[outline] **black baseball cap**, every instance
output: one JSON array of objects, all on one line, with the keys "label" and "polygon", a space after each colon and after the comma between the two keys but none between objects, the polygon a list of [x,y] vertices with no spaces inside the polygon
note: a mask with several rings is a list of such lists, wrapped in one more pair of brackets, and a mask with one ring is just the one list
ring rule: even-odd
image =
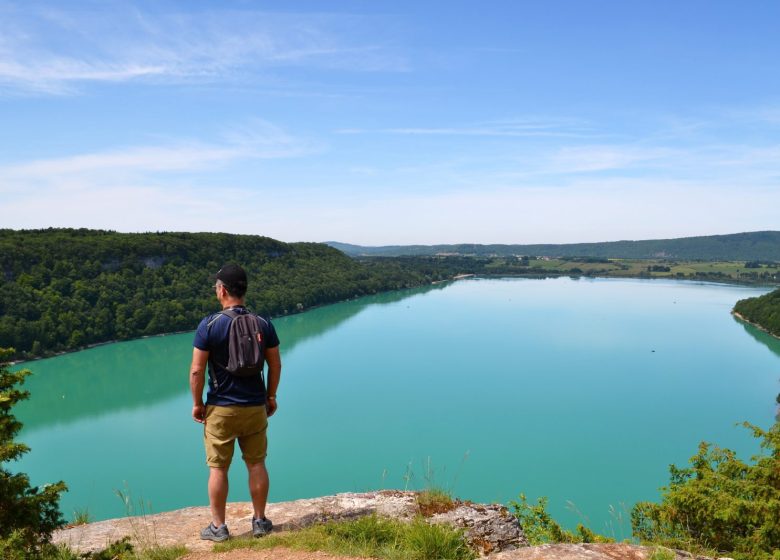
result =
[{"label": "black baseball cap", "polygon": [[248,283],[246,272],[243,268],[235,264],[226,264],[217,272],[216,277],[217,280],[222,282],[230,291],[236,291],[242,293],[246,291]]}]

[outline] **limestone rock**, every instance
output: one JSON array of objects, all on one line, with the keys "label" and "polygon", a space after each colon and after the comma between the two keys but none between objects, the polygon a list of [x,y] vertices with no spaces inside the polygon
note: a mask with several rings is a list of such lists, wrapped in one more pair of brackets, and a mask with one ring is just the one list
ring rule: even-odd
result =
[{"label": "limestone rock", "polygon": [[485,505],[466,502],[459,502],[456,508],[448,512],[434,515],[430,518],[430,522],[444,523],[463,528],[470,543],[484,555],[499,551],[512,550],[522,546],[529,545],[516,518],[510,514],[504,506],[496,504]]}]

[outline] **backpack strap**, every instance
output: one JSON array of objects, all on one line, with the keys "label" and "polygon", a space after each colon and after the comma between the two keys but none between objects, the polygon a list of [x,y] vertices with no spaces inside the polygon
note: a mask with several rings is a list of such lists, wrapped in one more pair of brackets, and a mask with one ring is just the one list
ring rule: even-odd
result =
[{"label": "backpack strap", "polygon": [[263,388],[266,394],[268,393],[266,380],[265,378],[264,371],[266,362],[265,358],[266,352],[266,348],[265,333],[262,326],[268,327],[269,322],[258,314],[254,314],[257,321],[257,325],[261,335],[260,346],[263,362],[263,367],[260,372],[261,382]]},{"label": "backpack strap", "polygon": [[210,329],[213,324],[218,320],[220,316],[227,316],[232,320],[236,318],[239,314],[232,308],[228,308],[221,311],[213,315],[211,319],[207,322],[207,329],[211,330]]},{"label": "backpack strap", "polygon": [[229,317],[229,318],[234,319],[239,316],[239,313],[233,308],[229,308],[222,310],[221,313],[222,314]]},{"label": "backpack strap", "polygon": [[[222,316],[226,316],[232,321],[238,314],[232,309],[225,309],[213,315],[211,319],[207,322],[207,334],[210,334],[210,330],[213,324]],[[210,353],[208,361],[220,366],[222,369],[226,369],[226,365],[219,364],[213,357]],[[214,378],[216,383],[216,375]]]}]

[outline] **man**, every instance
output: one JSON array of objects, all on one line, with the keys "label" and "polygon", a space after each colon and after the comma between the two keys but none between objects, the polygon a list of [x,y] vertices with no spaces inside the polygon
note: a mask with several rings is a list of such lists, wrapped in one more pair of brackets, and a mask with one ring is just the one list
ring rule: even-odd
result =
[{"label": "man", "polygon": [[[201,539],[223,541],[229,538],[229,532],[225,523],[225,513],[228,490],[228,470],[234,453],[234,443],[237,438],[248,471],[249,487],[253,505],[252,534],[256,537],[264,536],[272,530],[272,523],[264,516],[269,487],[269,479],[265,464],[267,444],[266,434],[267,420],[277,409],[276,392],[280,380],[281,366],[278,337],[271,322],[258,317],[267,371],[267,391],[261,374],[245,377],[231,374],[225,367],[229,360],[229,329],[233,319],[227,315],[218,313],[207,317],[199,324],[194,340],[193,358],[190,373],[190,384],[193,400],[192,416],[195,421],[204,424],[204,442],[209,473],[208,490],[212,519],[208,527],[201,531]],[[240,266],[231,264],[222,267],[217,274],[215,286],[216,296],[224,311],[231,310],[239,315],[249,313],[244,304],[247,287],[247,275]],[[207,399],[204,406],[203,393],[207,362],[209,373],[209,383]]]}]

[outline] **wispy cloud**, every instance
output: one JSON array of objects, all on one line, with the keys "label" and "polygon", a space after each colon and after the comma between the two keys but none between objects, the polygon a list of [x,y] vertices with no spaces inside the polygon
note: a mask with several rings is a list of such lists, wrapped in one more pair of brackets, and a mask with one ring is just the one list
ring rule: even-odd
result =
[{"label": "wispy cloud", "polygon": [[143,177],[151,180],[163,173],[190,173],[224,166],[237,161],[296,157],[319,149],[316,144],[295,138],[276,126],[261,120],[256,120],[242,127],[231,129],[215,141],[207,141],[188,139],[153,145],[128,147],[56,158],[36,160],[0,167],[0,192],[11,193],[29,192],[30,188],[75,189],[82,190],[126,183],[131,178],[136,181]]},{"label": "wispy cloud", "polygon": [[374,129],[350,128],[337,129],[336,134],[385,134],[423,136],[470,136],[503,137],[565,137],[576,138],[591,137],[596,134],[585,122],[574,120],[496,120],[462,126],[430,127],[405,127]]},{"label": "wispy cloud", "polygon": [[577,173],[626,169],[643,165],[647,165],[653,162],[659,163],[679,153],[677,150],[657,147],[644,147],[628,145],[587,145],[581,146],[562,147],[548,159],[547,165],[550,172],[565,173]]},{"label": "wispy cloud", "polygon": [[250,11],[223,11],[191,14],[147,13],[110,4],[91,12],[72,13],[56,8],[33,10],[4,5],[0,19],[0,91],[51,94],[73,93],[85,82],[116,82],[134,80],[154,80],[167,81],[232,79],[254,81],[273,69],[299,66],[356,71],[397,71],[407,69],[404,57],[378,40],[343,31],[349,28],[362,29],[378,27],[370,18],[316,14],[290,14]]}]

